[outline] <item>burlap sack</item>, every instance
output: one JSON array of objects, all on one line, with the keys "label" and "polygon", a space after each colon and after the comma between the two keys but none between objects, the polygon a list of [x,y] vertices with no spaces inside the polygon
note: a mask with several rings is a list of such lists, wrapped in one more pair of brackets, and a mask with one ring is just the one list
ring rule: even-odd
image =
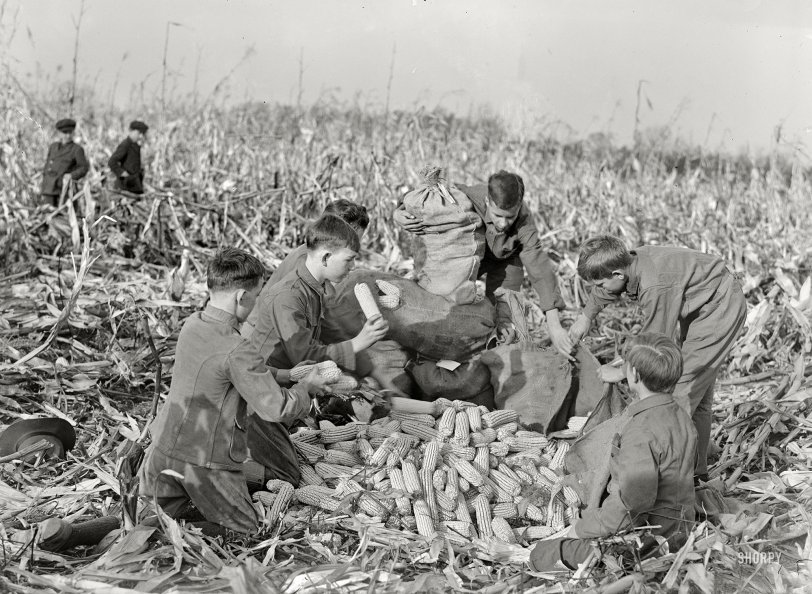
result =
[{"label": "burlap sack", "polygon": [[426,291],[415,282],[391,274],[366,270],[355,270],[343,281],[335,286],[335,291],[326,299],[323,313],[321,339],[326,344],[344,341],[355,337],[364,325],[365,318],[354,292],[355,283],[366,282],[375,294],[376,288],[375,279],[386,280],[399,288],[401,292],[400,305],[394,309],[381,308],[381,312],[389,325],[388,339],[394,340],[405,348],[434,360],[449,359],[464,362],[482,350],[495,327],[495,307],[487,300],[475,304],[457,305]]},{"label": "burlap sack", "polygon": [[435,361],[423,361],[410,365],[408,369],[418,390],[418,395],[421,399],[432,401],[441,397],[451,400],[464,400],[493,409],[495,405],[493,388],[490,381],[490,373],[488,367],[477,356],[452,371],[438,366]]},{"label": "burlap sack", "polygon": [[391,391],[400,396],[411,397],[414,392],[414,385],[411,377],[405,368],[410,357],[409,353],[394,340],[381,340],[356,356],[357,360],[356,371],[359,376],[364,377],[369,376],[376,380],[382,389]]},{"label": "burlap sack", "polygon": [[484,226],[481,217],[476,213],[470,200],[464,193],[446,181],[442,170],[437,167],[427,167],[420,172],[422,177],[421,184],[403,197],[403,206],[408,213],[423,220],[426,233],[413,236],[413,245],[415,269],[419,285],[432,294],[439,295],[456,304],[473,304],[477,297],[475,282],[478,274],[479,264],[485,252]]}]

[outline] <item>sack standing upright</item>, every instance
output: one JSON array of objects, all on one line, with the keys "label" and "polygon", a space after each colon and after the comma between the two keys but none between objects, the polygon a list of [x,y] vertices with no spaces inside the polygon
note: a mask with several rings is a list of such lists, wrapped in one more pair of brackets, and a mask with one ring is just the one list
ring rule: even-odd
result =
[{"label": "sack standing upright", "polygon": [[418,284],[430,293],[442,296],[449,301],[458,305],[470,304],[482,300],[483,294],[478,294],[476,281],[480,262],[485,252],[485,240],[482,220],[475,211],[469,198],[461,191],[446,181],[443,170],[438,167],[428,167],[420,171],[422,182],[417,188],[406,194],[403,200],[404,207],[410,214],[423,220],[426,233],[414,236],[414,264]]}]

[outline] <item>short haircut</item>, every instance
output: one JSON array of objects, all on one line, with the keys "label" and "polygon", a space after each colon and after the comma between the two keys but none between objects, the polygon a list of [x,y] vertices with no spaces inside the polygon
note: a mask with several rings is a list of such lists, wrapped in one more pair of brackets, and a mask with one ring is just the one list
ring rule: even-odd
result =
[{"label": "short haircut", "polygon": [[210,291],[220,291],[236,289],[253,290],[264,280],[265,268],[259,259],[237,248],[231,247],[224,247],[219,250],[209,263],[207,270],[207,286]]},{"label": "short haircut", "polygon": [[319,248],[326,248],[333,251],[346,248],[356,252],[360,251],[360,241],[358,235],[352,227],[340,217],[329,215],[324,215],[309,226],[306,233],[306,246],[309,251]]},{"label": "short haircut", "polygon": [[623,269],[632,263],[632,257],[624,242],[617,237],[606,235],[588,238],[581,246],[577,268],[578,275],[588,281],[610,278],[615,270]]},{"label": "short haircut", "polygon": [[675,342],[664,334],[656,333],[644,333],[631,338],[627,343],[624,350],[624,358],[627,364],[635,368],[644,386],[653,392],[672,392],[675,385],[681,376],[683,368],[683,361],[680,349]]},{"label": "short haircut", "polygon": [[333,215],[339,217],[352,226],[357,226],[365,230],[368,226],[370,221],[366,207],[346,199],[337,199],[327,204],[322,214],[325,215]]},{"label": "short haircut", "polygon": [[511,210],[521,203],[523,199],[525,190],[523,180],[519,175],[502,170],[488,177],[488,192],[490,199],[499,209],[506,210]]}]

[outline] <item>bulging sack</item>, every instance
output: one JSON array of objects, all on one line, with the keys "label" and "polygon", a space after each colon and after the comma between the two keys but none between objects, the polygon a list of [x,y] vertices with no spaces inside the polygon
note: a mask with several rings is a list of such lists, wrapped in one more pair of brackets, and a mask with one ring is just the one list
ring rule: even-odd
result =
[{"label": "bulging sack", "polygon": [[395,341],[405,348],[434,360],[449,359],[463,362],[483,350],[495,327],[495,307],[487,299],[475,304],[459,305],[450,302],[442,297],[428,292],[413,281],[387,273],[365,270],[355,270],[343,281],[335,286],[335,291],[324,300],[321,340],[327,345],[351,339],[359,333],[366,320],[355,294],[354,287],[359,282],[367,283],[375,296],[378,292],[375,280],[385,280],[400,289],[400,303],[393,309],[381,308],[381,313],[390,326],[387,338]]},{"label": "bulging sack", "polygon": [[481,217],[476,213],[470,200],[464,193],[446,181],[442,169],[437,167],[427,167],[420,172],[423,179],[419,186],[404,196],[402,204],[408,213],[423,220],[426,233],[413,236],[413,245],[415,269],[419,285],[432,294],[439,295],[457,304],[471,304],[482,298],[477,292],[476,282],[480,262],[485,252],[484,226]]},{"label": "bulging sack", "polygon": [[357,355],[357,374],[363,377],[369,376],[376,380],[383,390],[392,390],[398,396],[411,397],[414,390],[412,378],[405,368],[410,357],[409,353],[393,340],[381,340]]},{"label": "bulging sack", "polygon": [[482,363],[480,357],[477,356],[451,370],[438,366],[436,362],[424,360],[410,365],[407,369],[411,374],[423,400],[432,401],[442,397],[451,400],[465,400],[479,405],[483,405],[490,409],[494,409],[494,394],[490,379],[490,373],[488,367]]}]

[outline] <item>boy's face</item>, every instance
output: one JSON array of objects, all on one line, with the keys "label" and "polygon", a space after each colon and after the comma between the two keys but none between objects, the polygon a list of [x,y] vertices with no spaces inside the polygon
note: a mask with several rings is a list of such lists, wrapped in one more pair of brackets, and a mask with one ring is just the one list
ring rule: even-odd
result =
[{"label": "boy's face", "polygon": [[627,362],[624,362],[624,369],[627,382],[630,390],[634,395],[638,395],[638,377],[639,377],[635,368]]},{"label": "boy's face", "polygon": [[145,139],[145,134],[143,133],[139,130],[131,130],[129,135],[132,140],[137,143],[142,144]]},{"label": "boy's face", "polygon": [[625,291],[627,280],[625,273],[619,270],[614,271],[610,277],[598,279],[591,281],[592,286],[602,287],[606,291],[611,294],[619,295]]},{"label": "boy's face", "polygon": [[489,198],[487,205],[486,215],[493,224],[496,230],[501,233],[507,230],[515,221],[518,216],[521,209],[522,203],[517,204],[514,208],[508,210],[498,208]]},{"label": "boy's face", "polygon": [[324,252],[322,255],[322,262],[325,268],[324,273],[325,279],[335,283],[341,282],[349,273],[354,267],[356,258],[358,253],[348,248],[341,248],[332,252]]},{"label": "boy's face", "polygon": [[73,131],[60,131],[59,134],[59,139],[62,144],[65,144],[71,141],[73,136]]},{"label": "boy's face", "polygon": [[237,293],[237,303],[235,315],[240,323],[244,322],[254,308],[259,294],[263,285],[260,281],[255,288]]}]

